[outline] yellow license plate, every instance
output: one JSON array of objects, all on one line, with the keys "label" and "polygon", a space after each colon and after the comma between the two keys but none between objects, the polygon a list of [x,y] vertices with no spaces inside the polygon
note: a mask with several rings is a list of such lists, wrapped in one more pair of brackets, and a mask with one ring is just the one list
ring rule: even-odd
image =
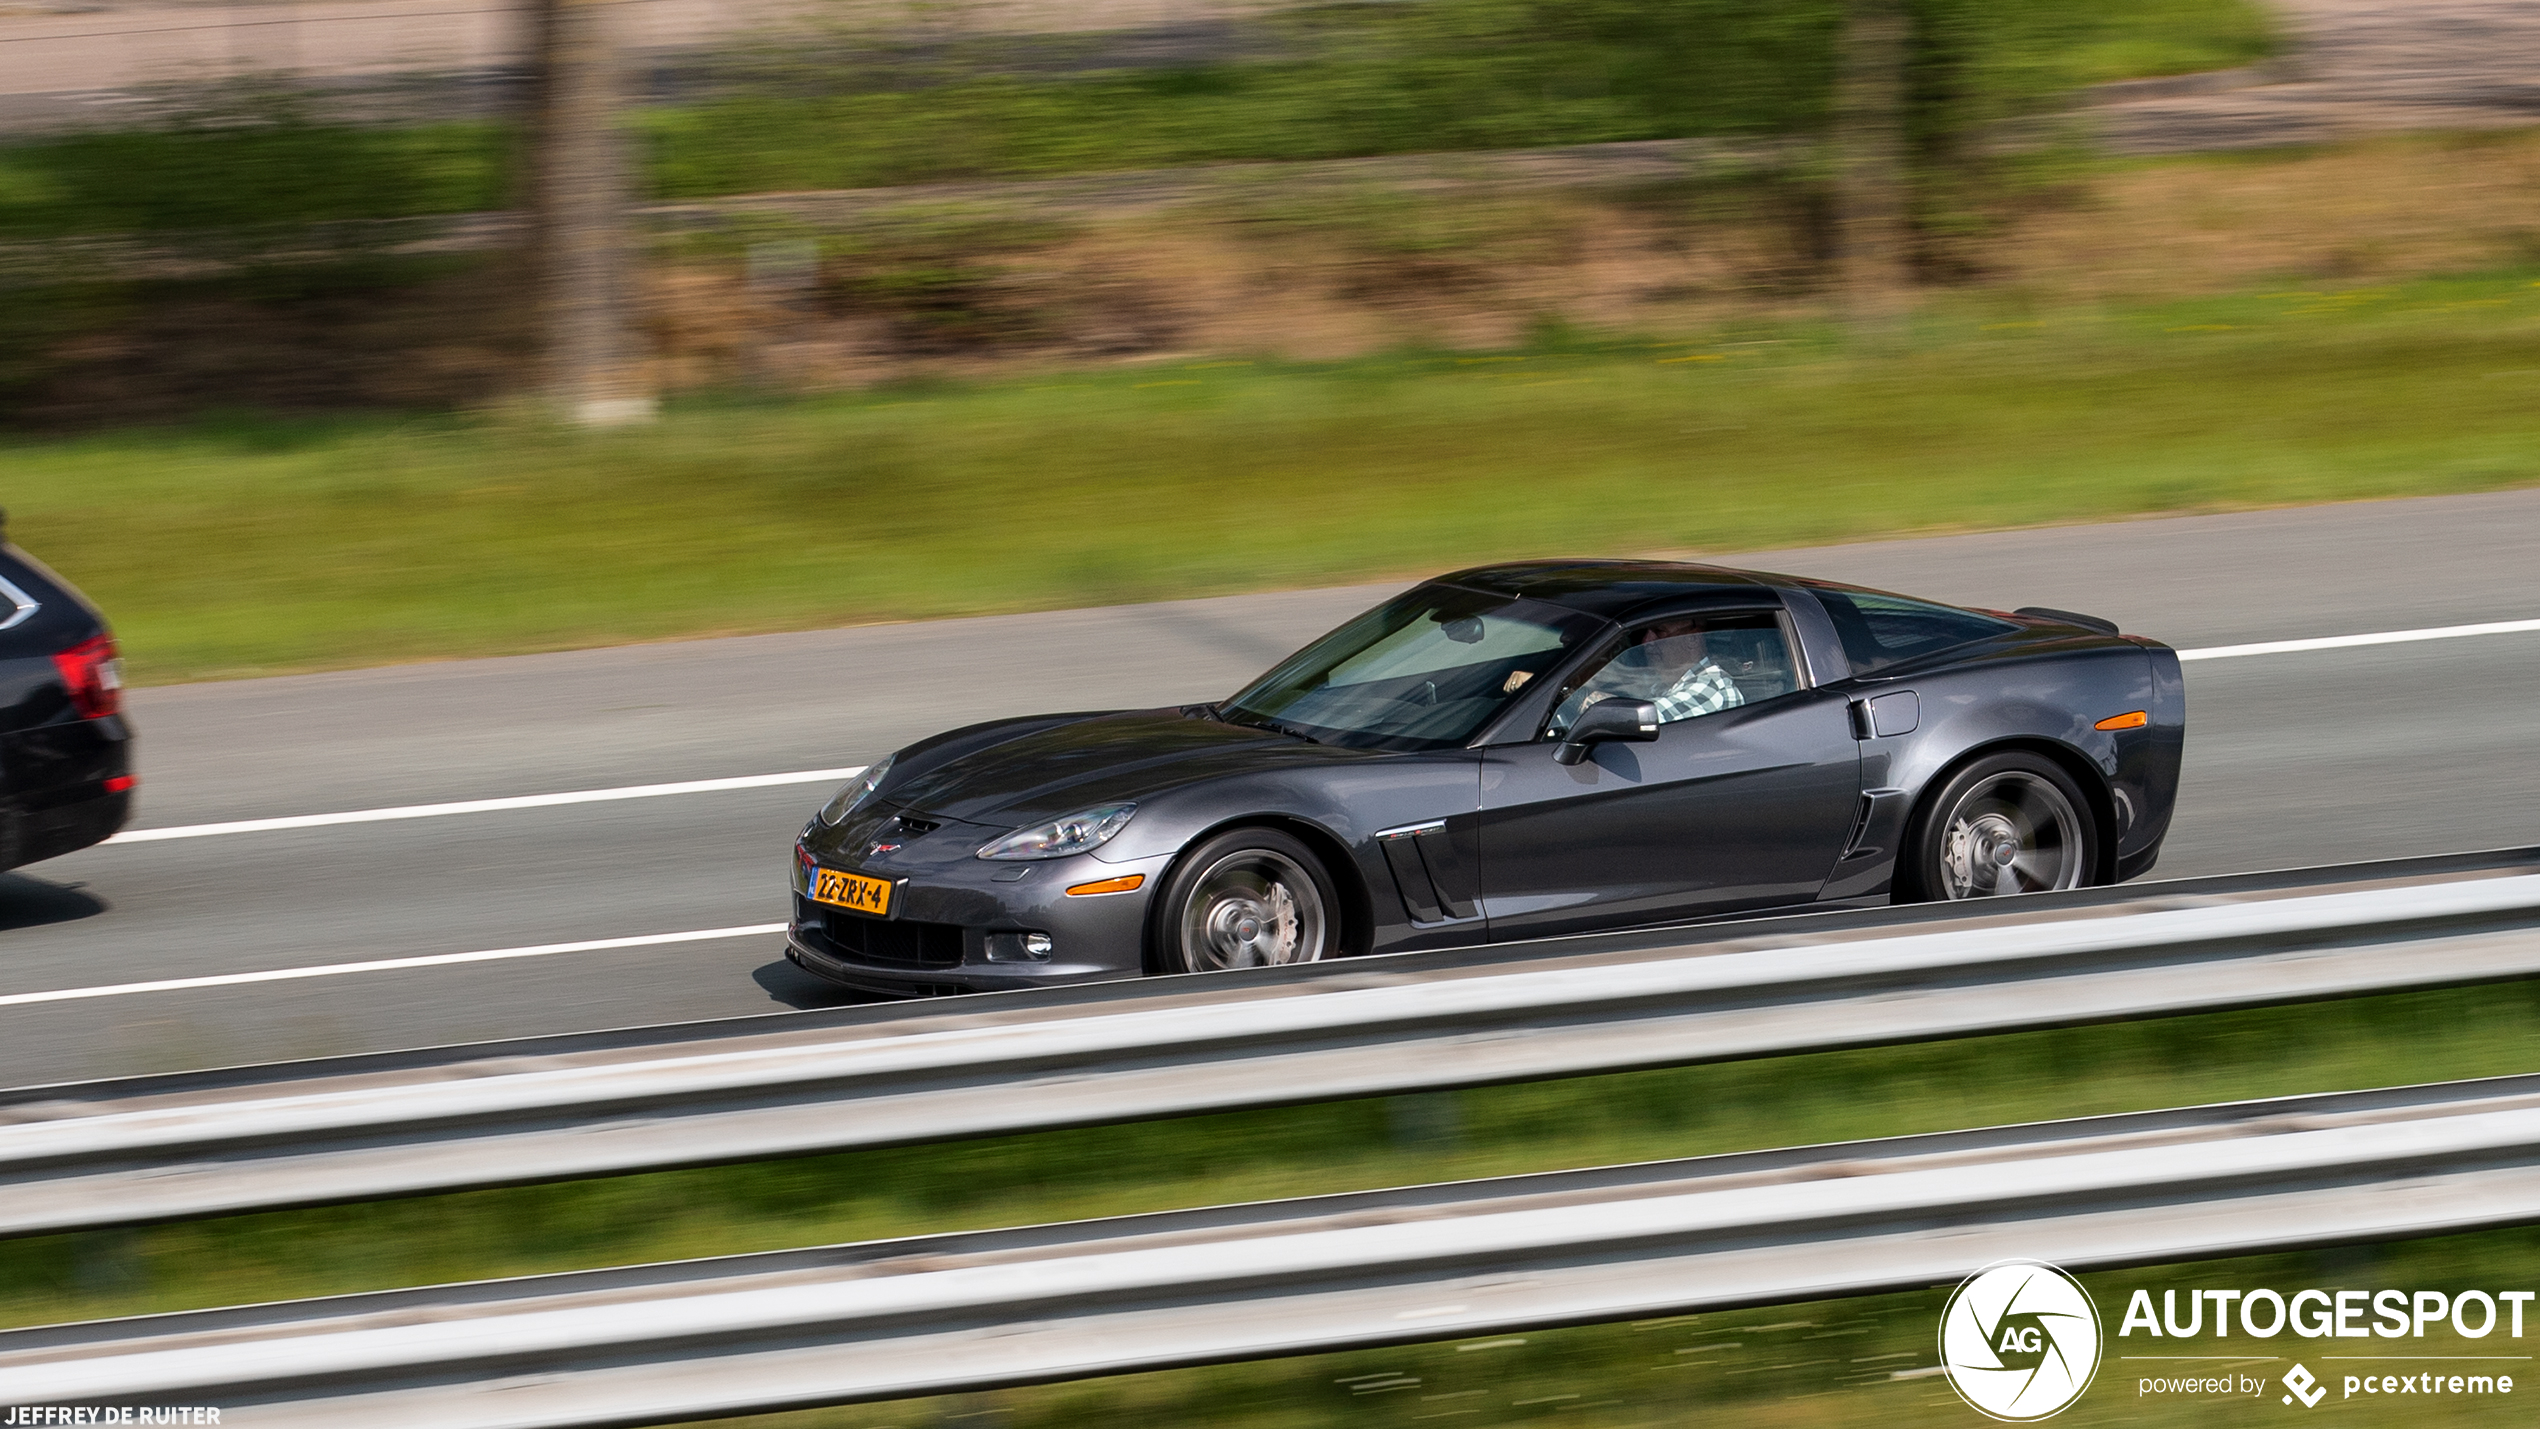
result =
[{"label": "yellow license plate", "polygon": [[813,872],[810,896],[814,901],[880,917],[888,915],[894,885],[889,881],[826,868],[815,868]]}]

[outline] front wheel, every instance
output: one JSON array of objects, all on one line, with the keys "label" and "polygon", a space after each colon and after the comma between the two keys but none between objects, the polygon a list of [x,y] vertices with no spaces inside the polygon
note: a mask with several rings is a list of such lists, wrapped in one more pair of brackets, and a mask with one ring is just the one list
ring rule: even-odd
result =
[{"label": "front wheel", "polygon": [[1207,841],[1187,855],[1170,879],[1157,908],[1158,966],[1164,972],[1193,972],[1320,961],[1336,952],[1338,904],[1330,878],[1314,854],[1297,839],[1273,829],[1234,829]]},{"label": "front wheel", "polygon": [[2097,830],[2087,814],[2088,802],[2069,774],[2039,755],[2008,753],[1982,758],[1958,773],[1927,805],[1902,853],[1895,882],[1897,902],[1952,901],[2081,887],[2092,883],[2097,865]]}]

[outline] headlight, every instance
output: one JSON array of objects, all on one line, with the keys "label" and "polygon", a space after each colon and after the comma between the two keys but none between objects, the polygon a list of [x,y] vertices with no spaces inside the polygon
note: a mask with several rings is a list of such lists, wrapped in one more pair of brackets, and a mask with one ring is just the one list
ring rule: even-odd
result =
[{"label": "headlight", "polygon": [[1138,807],[1133,803],[1120,803],[1092,808],[1012,833],[980,849],[977,858],[1014,861],[1048,859],[1084,853],[1100,846],[1123,830]]},{"label": "headlight", "polygon": [[869,766],[861,775],[844,786],[818,810],[819,821],[825,826],[835,826],[869,799],[887,775],[895,756],[889,756]]}]

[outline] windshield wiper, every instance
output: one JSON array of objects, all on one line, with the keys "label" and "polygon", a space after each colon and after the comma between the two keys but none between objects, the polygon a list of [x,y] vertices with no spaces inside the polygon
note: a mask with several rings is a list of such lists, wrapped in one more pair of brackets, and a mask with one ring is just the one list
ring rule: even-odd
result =
[{"label": "windshield wiper", "polygon": [[1212,706],[1212,716],[1219,721],[1244,727],[1260,728],[1299,739],[1311,744],[1320,744],[1321,741],[1299,729],[1255,712],[1228,706]]}]

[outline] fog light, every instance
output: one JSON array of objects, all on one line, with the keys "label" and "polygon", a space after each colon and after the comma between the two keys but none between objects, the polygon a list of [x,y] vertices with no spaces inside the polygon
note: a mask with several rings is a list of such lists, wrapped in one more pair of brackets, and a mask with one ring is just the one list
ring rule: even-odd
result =
[{"label": "fog light", "polygon": [[995,962],[1047,961],[1054,950],[1054,940],[1049,934],[1040,932],[1017,933],[1007,932],[991,932],[985,938],[985,953],[988,961]]}]

